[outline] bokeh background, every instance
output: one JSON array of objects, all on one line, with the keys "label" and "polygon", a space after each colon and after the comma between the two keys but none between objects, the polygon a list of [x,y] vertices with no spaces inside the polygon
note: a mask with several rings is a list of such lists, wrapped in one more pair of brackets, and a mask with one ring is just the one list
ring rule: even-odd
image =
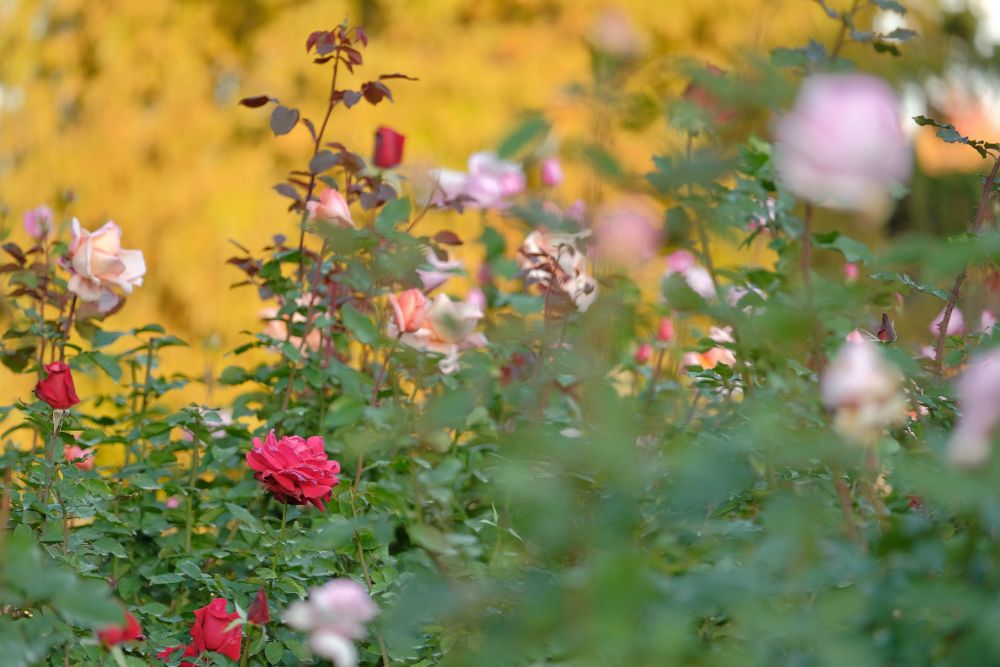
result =
[{"label": "bokeh background", "polygon": [[[261,327],[257,294],[230,287],[241,275],[224,261],[237,252],[230,239],[257,250],[278,233],[295,237],[297,220],[270,187],[309,159],[309,137],[304,127],[276,140],[267,129],[266,111],[238,107],[240,97],[267,93],[315,118],[323,109],[328,74],[305,57],[304,40],[312,30],[329,28],[348,17],[371,35],[364,70],[353,79],[357,84],[382,72],[404,72],[420,82],[394,84],[395,101],[334,114],[329,135],[368,155],[375,127],[384,123],[407,135],[404,176],[416,180],[434,165],[462,169],[470,152],[495,147],[526,109],[548,115],[569,178],[559,198],[569,203],[596,178],[572,147],[592,129],[593,113],[571,86],[592,80],[588,42],[611,17],[626,18],[642,51],[642,62],[620,94],[630,110],[603,138],[630,174],[651,170],[651,155],[680,151],[684,137],[670,128],[667,110],[686,85],[682,62],[712,63],[738,74],[750,59],[779,46],[802,46],[811,36],[829,45],[838,27],[813,0],[399,0],[326,0],[313,2],[269,0],[0,0],[0,223],[22,241],[21,216],[29,208],[46,203],[93,229],[111,218],[124,227],[124,247],[143,249],[149,268],[145,283],[106,327],[117,330],[157,321],[191,346],[166,350],[165,363],[175,370],[211,378],[227,363],[223,355]],[[904,23],[872,7],[860,20],[885,33],[905,25],[921,37],[900,47],[906,58],[880,56],[867,47],[848,45],[843,55],[893,81],[912,113],[929,113],[978,138],[1000,141],[1000,87],[994,77],[1000,33],[1000,3],[995,0],[912,0]],[[983,165],[970,149],[945,145],[912,127],[919,168],[910,195],[884,228],[857,234],[870,241],[909,230],[943,233],[963,227],[979,184],[969,175]],[[719,133],[738,139],[753,131],[765,138],[772,111],[742,115]],[[0,367],[0,403],[30,394],[30,376],[15,377]],[[432,223],[474,239],[479,219],[447,213]],[[209,386],[193,385],[176,401],[205,400]],[[831,7],[845,9],[850,0],[827,0]],[[835,216],[820,224],[849,224]]]}]

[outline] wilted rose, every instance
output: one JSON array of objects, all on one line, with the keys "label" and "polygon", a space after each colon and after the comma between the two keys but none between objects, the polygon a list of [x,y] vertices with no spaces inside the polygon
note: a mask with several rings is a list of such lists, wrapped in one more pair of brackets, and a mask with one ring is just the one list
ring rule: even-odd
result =
[{"label": "wilted rose", "polygon": [[67,410],[81,401],[76,393],[72,373],[69,365],[58,360],[44,367],[45,377],[36,384],[34,392],[38,398],[57,410]]},{"label": "wilted rose", "polygon": [[553,233],[541,227],[530,233],[523,241],[518,253],[518,262],[528,284],[537,284],[550,294],[562,295],[569,300],[578,311],[585,312],[590,306],[596,297],[598,289],[597,281],[588,273],[586,258],[576,243],[583,234],[567,234]]},{"label": "wilted rose", "polygon": [[121,244],[122,230],[116,223],[109,221],[94,233],[83,229],[77,219],[72,220],[72,239],[67,253],[68,267],[72,273],[66,287],[84,302],[93,304],[100,313],[110,312],[118,303],[120,299],[117,290],[129,295],[133,288],[142,284],[146,268],[142,251],[122,249]]},{"label": "wilted rose", "polygon": [[340,483],[337,475],[340,471],[340,463],[327,457],[322,436],[313,436],[307,439],[297,436],[284,436],[279,440],[272,429],[263,441],[254,437],[253,448],[245,454],[249,466],[255,471],[254,476],[280,502],[298,505],[310,503],[325,512],[324,502],[332,498],[332,487]]},{"label": "wilted rose", "polygon": [[812,203],[833,208],[865,212],[874,219],[884,217],[889,211],[894,192],[909,181],[913,159],[902,126],[903,113],[895,92],[881,79],[865,74],[816,74],[805,81],[792,110],[779,119],[775,126],[775,163],[780,180],[792,193]]}]

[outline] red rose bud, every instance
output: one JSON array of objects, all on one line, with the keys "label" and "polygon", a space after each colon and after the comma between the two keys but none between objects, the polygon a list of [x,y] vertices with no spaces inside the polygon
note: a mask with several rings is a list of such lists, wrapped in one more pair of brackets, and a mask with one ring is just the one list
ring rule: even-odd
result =
[{"label": "red rose bud", "polygon": [[663,316],[660,320],[657,332],[657,340],[664,343],[671,341],[674,336],[674,326],[672,320]]},{"label": "red rose bud", "polygon": [[270,619],[267,596],[264,588],[260,588],[257,593],[247,612],[247,618],[250,623],[263,626],[269,623]]},{"label": "red rose bud", "polygon": [[34,393],[38,398],[57,410],[67,410],[81,401],[76,393],[71,371],[69,365],[63,362],[55,362],[45,367],[46,376],[35,385]]},{"label": "red rose bud", "polygon": [[876,335],[879,341],[889,343],[896,342],[897,336],[892,323],[887,314],[883,313],[881,326]]},{"label": "red rose bud", "polygon": [[376,131],[375,136],[374,155],[373,162],[378,168],[387,169],[395,167],[401,163],[402,159],[405,136],[385,126],[380,126]]},{"label": "red rose bud", "polygon": [[192,646],[198,655],[208,651],[219,653],[237,662],[240,658],[243,627],[240,623],[231,629],[227,630],[234,620],[240,619],[237,612],[226,613],[227,600],[215,597],[209,605],[195,611],[195,622],[191,628],[190,632],[193,642],[186,650],[185,655]]},{"label": "red rose bud", "polygon": [[634,357],[636,363],[642,365],[648,363],[652,356],[653,348],[649,342],[643,342],[636,350]]},{"label": "red rose bud", "polygon": [[142,638],[142,629],[136,618],[129,612],[125,610],[125,621],[124,625],[119,625],[107,626],[97,631],[98,638],[103,645],[108,647],[117,645],[123,642],[137,640]]}]

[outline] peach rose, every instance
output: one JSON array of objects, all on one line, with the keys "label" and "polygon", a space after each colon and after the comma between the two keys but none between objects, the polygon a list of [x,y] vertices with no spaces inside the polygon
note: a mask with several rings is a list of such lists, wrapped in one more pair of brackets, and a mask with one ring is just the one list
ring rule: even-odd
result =
[{"label": "peach rose", "polygon": [[126,250],[121,247],[122,229],[110,220],[94,233],[83,228],[75,217],[72,222],[72,237],[67,256],[71,275],[67,287],[84,302],[92,304],[102,313],[110,312],[121,300],[115,289],[130,295],[133,288],[141,285],[146,269],[142,250]]},{"label": "peach rose", "polygon": [[[443,373],[451,373],[458,369],[458,353],[462,350],[488,345],[484,334],[473,331],[484,314],[472,298],[464,302],[454,302],[448,297],[442,294],[437,296],[433,301],[425,301],[423,305],[423,323],[417,330],[404,333],[400,340],[405,344],[415,349],[438,353],[445,357],[438,364]],[[390,334],[398,331],[396,323],[390,323]]]},{"label": "peach rose", "polygon": [[326,188],[319,193],[319,201],[309,201],[306,205],[309,215],[309,221],[321,220],[344,226],[355,227],[349,206],[342,194],[333,188]]},{"label": "peach rose", "polygon": [[389,295],[389,301],[393,309],[395,327],[397,332],[410,333],[416,332],[423,326],[425,317],[425,307],[427,300],[421,291],[415,288],[404,291],[398,295]]}]

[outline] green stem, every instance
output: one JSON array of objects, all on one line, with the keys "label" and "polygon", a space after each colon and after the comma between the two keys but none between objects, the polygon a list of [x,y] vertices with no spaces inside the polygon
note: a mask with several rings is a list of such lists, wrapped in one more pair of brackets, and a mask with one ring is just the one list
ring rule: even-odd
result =
[{"label": "green stem", "polygon": [[277,565],[283,550],[287,518],[287,512],[288,504],[283,502],[282,507],[282,515],[280,531],[277,547],[273,556],[271,569],[277,572]]},{"label": "green stem", "polygon": [[47,504],[55,478],[55,449],[64,415],[64,411],[60,410],[53,410],[53,430],[46,449],[46,484],[39,498],[40,502]]},{"label": "green stem", "polygon": [[[185,547],[186,552],[190,553],[191,549],[191,540],[193,525],[193,512],[196,493],[196,485],[200,461],[200,452],[198,436],[195,431],[192,440],[193,445],[192,450],[191,472],[189,480],[188,491],[188,500],[186,508]],[[200,419],[195,423],[200,427]]]},{"label": "green stem", "polygon": [[239,662],[240,667],[247,667],[248,661],[248,657],[251,646],[254,624],[248,623],[246,631],[246,644],[244,649],[241,653],[240,664]]}]

